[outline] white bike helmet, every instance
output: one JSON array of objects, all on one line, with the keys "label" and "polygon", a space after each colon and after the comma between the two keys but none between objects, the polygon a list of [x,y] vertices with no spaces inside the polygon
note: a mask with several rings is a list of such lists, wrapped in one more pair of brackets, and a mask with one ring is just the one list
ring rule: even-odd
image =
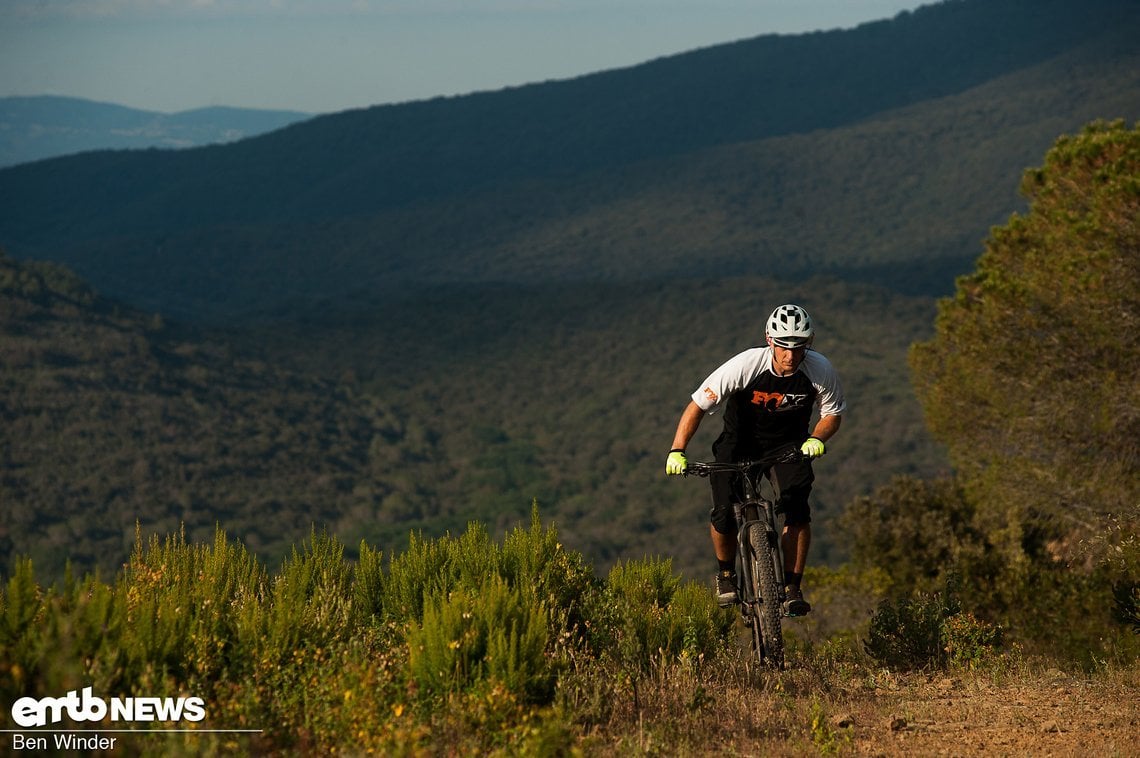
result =
[{"label": "white bike helmet", "polygon": [[800,306],[793,304],[787,304],[777,307],[771,314],[767,322],[766,335],[776,345],[786,348],[794,348],[810,346],[814,336],[814,331],[811,320],[807,312]]}]

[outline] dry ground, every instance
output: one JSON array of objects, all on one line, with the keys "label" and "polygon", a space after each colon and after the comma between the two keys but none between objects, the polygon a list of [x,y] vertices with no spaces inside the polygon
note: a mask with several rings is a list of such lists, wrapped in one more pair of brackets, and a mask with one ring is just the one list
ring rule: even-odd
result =
[{"label": "dry ground", "polygon": [[670,672],[611,702],[609,723],[600,725],[580,744],[584,755],[737,756],[872,756],[916,758],[927,756],[1094,756],[1098,758],[1140,756],[1140,667],[1087,675],[1021,664],[1001,670],[898,674],[884,671],[821,671],[809,665],[784,672],[748,671],[717,675]]},{"label": "dry ground", "polygon": [[845,733],[850,735],[849,752],[858,755],[891,756],[1140,756],[1140,691],[1135,682],[1116,677],[1092,678],[1067,675],[1053,669],[1031,678],[994,682],[977,675],[901,678],[894,689],[876,690],[866,697],[854,698],[848,711],[830,716],[838,741],[846,742]]}]

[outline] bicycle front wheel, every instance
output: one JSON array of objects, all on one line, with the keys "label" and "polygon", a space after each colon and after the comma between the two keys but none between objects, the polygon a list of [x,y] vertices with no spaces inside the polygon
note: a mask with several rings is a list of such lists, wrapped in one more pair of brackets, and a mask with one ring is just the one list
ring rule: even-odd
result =
[{"label": "bicycle front wheel", "polygon": [[753,606],[753,622],[752,626],[753,652],[758,661],[782,670],[784,669],[784,651],[779,593],[774,562],[774,547],[767,532],[761,524],[754,524],[749,529],[748,537],[754,597],[758,600]]}]

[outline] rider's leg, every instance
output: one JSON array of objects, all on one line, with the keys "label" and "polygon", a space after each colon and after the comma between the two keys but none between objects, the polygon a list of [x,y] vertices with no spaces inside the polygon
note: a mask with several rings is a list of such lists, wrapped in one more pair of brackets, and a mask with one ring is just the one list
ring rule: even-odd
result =
[{"label": "rider's leg", "polygon": [[810,524],[799,524],[795,525],[785,525],[781,538],[784,561],[785,574],[788,584],[794,584],[798,585],[805,568],[811,540],[811,529]]},{"label": "rider's leg", "polygon": [[736,491],[737,483],[732,475],[719,472],[714,472],[709,479],[711,487],[712,506],[709,512],[710,532],[711,540],[720,570],[735,570],[735,561],[737,545],[737,525],[732,504],[739,496]]},{"label": "rider's leg", "polygon": [[735,569],[737,526],[735,516],[731,507],[732,493],[731,479],[713,474],[711,478],[713,506],[710,511],[710,535],[718,565],[715,581],[718,604],[722,607],[729,607],[737,602],[737,580]]},{"label": "rider's leg", "polygon": [[781,546],[784,557],[785,589],[787,599],[784,605],[785,614],[799,617],[811,611],[811,606],[802,598],[801,581],[806,565],[811,539],[811,513],[808,499],[814,477],[809,462],[777,471],[779,483],[778,509],[784,513],[785,524],[781,537]]},{"label": "rider's leg", "polygon": [[719,532],[714,524],[710,524],[710,533],[715,555],[719,565],[722,566],[728,565],[734,567],[737,547],[737,538],[735,533],[729,534],[723,534]]},{"label": "rider's leg", "polygon": [[784,604],[784,613],[790,616],[803,616],[811,611],[811,605],[804,600],[801,584],[811,538],[810,524],[786,523],[781,538],[784,559],[786,600]]},{"label": "rider's leg", "polygon": [[720,532],[714,522],[710,527],[710,533],[718,565],[718,569],[714,577],[718,605],[723,608],[731,607],[738,601],[737,580],[735,569],[736,539],[735,535],[727,535]]},{"label": "rider's leg", "polygon": [[791,585],[798,586],[805,568],[811,540],[811,512],[809,502],[814,476],[810,462],[805,462],[774,466],[769,476],[776,493],[777,501],[777,511],[784,514],[785,524],[781,537],[781,547],[784,557],[785,583]]}]

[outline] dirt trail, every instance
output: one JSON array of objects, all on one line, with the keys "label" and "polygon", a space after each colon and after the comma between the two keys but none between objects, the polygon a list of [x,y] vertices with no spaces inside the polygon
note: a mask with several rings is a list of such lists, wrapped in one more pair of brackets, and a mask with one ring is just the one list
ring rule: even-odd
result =
[{"label": "dirt trail", "polygon": [[980,678],[941,677],[908,679],[852,702],[850,711],[831,717],[838,742],[846,742],[854,754],[882,756],[1098,756],[1140,756],[1140,691],[1135,682],[1080,678],[1053,670],[1027,681],[992,684]]}]

